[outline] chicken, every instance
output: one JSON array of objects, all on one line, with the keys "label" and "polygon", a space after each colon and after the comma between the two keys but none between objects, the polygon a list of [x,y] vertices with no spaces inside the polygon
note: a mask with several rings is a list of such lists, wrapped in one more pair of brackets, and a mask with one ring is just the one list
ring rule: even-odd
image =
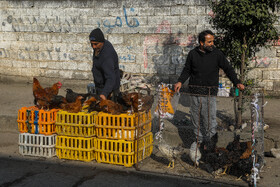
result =
[{"label": "chicken", "polygon": [[50,107],[51,102],[54,96],[58,94],[58,91],[61,86],[61,84],[60,82],[56,83],[51,87],[46,88],[44,89],[40,84],[38,80],[34,76],[33,81],[33,88],[34,104],[38,106],[38,108],[40,108],[49,109]]},{"label": "chicken", "polygon": [[246,174],[250,173],[250,170],[252,167],[251,161],[252,145],[251,141],[245,142],[240,142],[240,135],[235,135],[234,140],[228,144],[226,148],[215,148],[214,151],[210,151],[208,152],[204,155],[205,161],[208,164],[207,169],[210,173],[211,172],[215,171],[221,168],[225,168],[224,172],[220,174],[225,174],[227,173],[236,175],[243,176]]},{"label": "chicken", "polygon": [[49,105],[50,108],[57,108],[57,109],[61,108],[61,104],[67,104],[66,98],[60,95],[56,95],[52,97]]},{"label": "chicken", "polygon": [[[246,159],[250,157],[252,153],[252,142],[250,141],[246,142],[244,142],[246,145],[246,149],[242,154],[240,158],[241,159]],[[241,148],[242,146],[243,142],[242,144],[241,142]]]},{"label": "chicken", "polygon": [[90,98],[83,103],[84,106],[88,105],[88,106],[92,104],[92,103],[96,103],[97,101],[98,100],[94,97],[92,97]]},{"label": "chicken", "polygon": [[251,172],[253,165],[253,161],[252,157],[248,157],[250,158],[242,159],[241,159],[236,163],[231,166],[230,174],[235,176],[240,177],[236,180],[242,179],[240,178],[245,177],[251,174]]},{"label": "chicken", "polygon": [[124,112],[123,107],[121,105],[110,100],[101,100],[99,104],[99,105],[102,110],[103,111],[107,113],[110,113],[114,115],[116,114],[120,114]]},{"label": "chicken", "polygon": [[100,108],[99,103],[101,102],[94,97],[89,98],[91,99],[86,100],[83,104],[84,106],[88,106],[88,113],[93,112],[91,111],[95,111],[99,112],[102,111],[101,106]]},{"label": "chicken", "polygon": [[196,142],[193,142],[191,145],[190,149],[190,153],[189,154],[190,158],[193,162],[195,166],[199,166],[199,162],[202,156],[202,155],[198,146]]},{"label": "chicken", "polygon": [[59,90],[62,86],[62,83],[58,81],[57,83],[53,84],[53,86],[52,87],[48,87],[44,89],[48,95],[49,95],[53,96],[58,94]]},{"label": "chicken", "polygon": [[141,94],[136,93],[138,92],[134,92],[130,93],[125,92],[123,93],[122,93],[118,99],[118,103],[119,103],[124,106],[129,107],[132,109],[130,110],[137,112],[138,110],[138,101],[139,95],[141,96]]},{"label": "chicken", "polygon": [[234,138],[233,142],[231,142],[227,145],[226,149],[230,151],[236,152],[236,153],[240,154],[240,156],[241,156],[242,152],[241,155],[240,153],[241,148],[240,143],[240,135],[235,135]]},{"label": "chicken", "polygon": [[152,95],[145,95],[147,96],[140,97],[138,100],[138,111],[146,111],[150,110],[153,104],[154,100],[154,96]]},{"label": "chicken", "polygon": [[61,106],[62,109],[70,113],[77,113],[81,111],[82,109],[82,104],[81,100],[84,98],[81,96],[79,96],[75,99],[77,100],[73,103],[65,103],[67,104],[62,103]]},{"label": "chicken", "polygon": [[169,163],[168,168],[172,168],[172,170],[175,166],[174,163],[175,165],[175,160],[177,157],[187,151],[183,149],[183,148],[179,146],[177,147],[173,147],[169,145],[162,139],[160,139],[158,146],[158,148],[163,155],[166,156],[169,161]]},{"label": "chicken", "polygon": [[66,99],[68,103],[72,103],[76,101],[76,99],[78,96],[82,96],[83,97],[81,101],[82,101],[82,105],[83,103],[87,98],[88,97],[90,96],[90,93],[77,93],[73,91],[74,90],[68,88],[67,90],[66,88]]},{"label": "chicken", "polygon": [[[154,101],[154,96],[152,95],[144,95],[140,93],[134,92],[130,93],[123,93],[123,95],[121,99],[117,101],[123,105],[132,107],[133,112],[137,112],[146,111],[150,109],[151,109],[152,105]],[[148,93],[150,93],[149,91]]]}]

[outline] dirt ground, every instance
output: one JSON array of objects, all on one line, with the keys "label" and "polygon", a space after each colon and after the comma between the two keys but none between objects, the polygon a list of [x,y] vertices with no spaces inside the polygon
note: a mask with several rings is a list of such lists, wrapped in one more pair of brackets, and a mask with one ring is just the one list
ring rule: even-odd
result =
[{"label": "dirt ground", "polygon": [[[0,154],[5,156],[14,157],[20,156],[18,152],[18,146],[17,148],[18,138],[17,125],[16,121],[17,116],[17,112],[21,107],[33,105],[32,86],[31,84],[6,84],[0,83],[0,118],[7,118],[16,120],[4,125],[5,120],[0,120]],[[164,173],[175,175],[179,175],[185,177],[202,178],[211,180],[215,180],[227,183],[229,182],[238,186],[248,186],[247,181],[235,181],[237,177],[229,176],[223,176],[219,178],[213,176],[200,168],[195,168],[189,161],[186,155],[184,155],[179,159],[175,161],[175,169],[167,169],[168,161],[155,147],[152,156],[139,164],[139,170],[146,171]],[[258,181],[258,186],[266,187],[268,186],[273,187],[280,186],[280,160],[273,157],[266,156],[265,159],[266,163],[261,172],[261,177]],[[280,132],[280,112],[279,114],[280,99],[265,99],[268,103],[265,107],[265,116],[264,121],[271,127],[264,133],[268,136],[279,136]],[[218,98],[217,103],[219,113],[229,117],[228,120],[232,116],[233,107],[231,99],[227,98]],[[76,91],[86,91],[86,89],[80,88],[72,88]],[[65,91],[62,89],[59,94],[65,95]],[[245,114],[249,118],[249,114]],[[56,157],[51,159],[57,159]]]}]

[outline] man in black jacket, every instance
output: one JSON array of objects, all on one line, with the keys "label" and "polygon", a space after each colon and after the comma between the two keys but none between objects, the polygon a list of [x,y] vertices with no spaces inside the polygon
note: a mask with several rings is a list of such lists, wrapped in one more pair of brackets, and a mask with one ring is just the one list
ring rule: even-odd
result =
[{"label": "man in black jacket", "polygon": [[[218,89],[219,79],[219,68],[223,69],[227,76],[238,89],[242,90],[245,88],[243,84],[240,83],[234,70],[230,65],[228,61],[224,55],[221,51],[214,47],[214,36],[213,31],[207,30],[200,33],[198,37],[199,43],[200,45],[189,52],[184,68],[175,86],[175,91],[178,92],[182,86],[182,85],[189,77],[189,90],[191,94],[191,111],[190,109],[192,123],[194,126],[194,132],[197,137],[199,142],[205,141],[209,141],[216,133],[217,122],[216,121],[216,98]],[[199,123],[203,124],[201,127]]]},{"label": "man in black jacket", "polygon": [[96,90],[96,94],[100,95],[100,98],[106,100],[108,96],[112,96],[113,101],[119,93],[120,83],[120,72],[119,67],[118,56],[114,48],[111,43],[107,40],[105,40],[103,32],[98,28],[90,32],[89,38],[91,45],[93,49],[93,64],[92,71]]}]

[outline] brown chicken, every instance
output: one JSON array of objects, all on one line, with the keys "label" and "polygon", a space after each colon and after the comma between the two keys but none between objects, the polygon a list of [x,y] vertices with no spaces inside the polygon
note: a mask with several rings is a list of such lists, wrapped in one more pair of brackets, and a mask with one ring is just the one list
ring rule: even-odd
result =
[{"label": "brown chicken", "polygon": [[138,111],[146,111],[150,110],[153,104],[154,100],[154,96],[152,95],[147,95],[140,97],[138,100]]},{"label": "brown chicken", "polygon": [[53,95],[57,95],[59,91],[59,90],[62,86],[62,83],[58,81],[57,83],[53,84],[53,86],[52,87],[48,87],[43,90],[45,90],[47,94]]},{"label": "brown chicken", "polygon": [[99,105],[102,110],[103,111],[107,113],[110,113],[114,115],[123,113],[124,111],[122,105],[121,105],[110,100],[101,100],[99,104]]},{"label": "brown chicken", "polygon": [[240,159],[246,159],[250,157],[252,153],[252,143],[253,142],[249,141],[247,143],[246,141],[247,148],[246,149],[241,156]]},{"label": "brown chicken", "polygon": [[38,108],[49,109],[54,96],[58,94],[58,91],[62,84],[60,82],[56,83],[51,87],[46,88],[44,89],[40,84],[38,80],[34,76],[33,81],[33,88],[34,104],[38,106]]},{"label": "brown chicken", "polygon": [[122,105],[124,108],[124,110],[126,110],[130,107],[131,108],[133,112],[144,111],[146,111],[150,109],[151,108],[154,101],[154,99],[153,95],[143,95],[142,93],[132,92],[131,93],[123,92],[121,98],[118,99],[118,103]]},{"label": "brown chicken", "polygon": [[66,104],[62,103],[61,106],[62,109],[70,113],[77,113],[81,111],[82,109],[82,104],[81,100],[84,98],[81,96],[79,96],[75,99],[77,100],[73,103],[68,103]]},{"label": "brown chicken", "polygon": [[87,104],[88,106],[92,104],[93,102],[97,102],[97,99],[94,97],[92,97],[90,98],[84,102],[85,107]]}]

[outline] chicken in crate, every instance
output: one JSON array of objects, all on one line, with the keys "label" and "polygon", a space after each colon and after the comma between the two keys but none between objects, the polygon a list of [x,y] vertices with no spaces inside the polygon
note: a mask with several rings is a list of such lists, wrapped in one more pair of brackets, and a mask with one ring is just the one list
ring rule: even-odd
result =
[{"label": "chicken in crate", "polygon": [[55,123],[56,121],[56,113],[60,110],[56,109],[52,109],[48,111],[47,110],[39,109],[35,106],[30,106],[32,107],[22,107],[18,112],[18,118],[17,120],[18,124],[18,128],[21,134],[22,133],[27,133],[38,134],[51,135],[55,133],[56,133]]},{"label": "chicken in crate", "polygon": [[149,93],[145,95],[145,94],[138,92],[122,92],[118,97],[115,102],[111,100],[99,100],[93,97],[85,101],[83,108],[89,112],[96,111],[99,113],[95,116],[95,120],[96,136],[99,138],[115,139],[132,140],[136,140],[134,139],[145,135],[151,131],[152,122],[151,109],[153,102],[153,95]]},{"label": "chicken in crate", "polygon": [[96,136],[99,138],[113,139],[124,140],[134,140],[137,138],[141,137],[150,132],[151,132],[151,124],[152,126],[151,117],[151,110],[148,111],[131,114],[124,114],[114,115],[102,112],[99,112],[95,117]]}]

